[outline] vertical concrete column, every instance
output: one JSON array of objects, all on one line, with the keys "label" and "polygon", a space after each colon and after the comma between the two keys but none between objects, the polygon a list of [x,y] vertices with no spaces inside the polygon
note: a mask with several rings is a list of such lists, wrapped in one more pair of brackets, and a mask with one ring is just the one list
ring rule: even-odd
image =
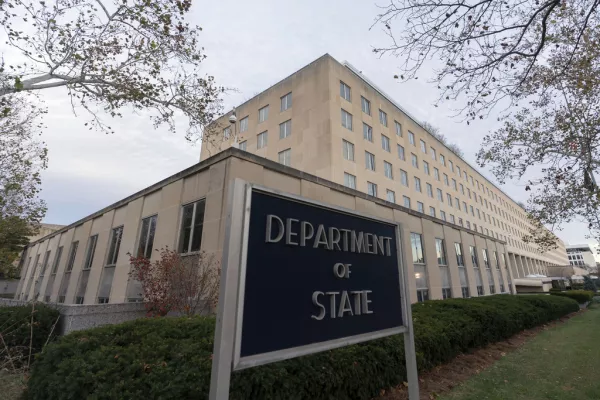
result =
[{"label": "vertical concrete column", "polygon": [[507,262],[508,262],[510,266],[510,270],[512,271],[512,275],[514,278],[518,278],[520,276],[519,274],[517,265],[514,253],[508,253],[508,258]]}]

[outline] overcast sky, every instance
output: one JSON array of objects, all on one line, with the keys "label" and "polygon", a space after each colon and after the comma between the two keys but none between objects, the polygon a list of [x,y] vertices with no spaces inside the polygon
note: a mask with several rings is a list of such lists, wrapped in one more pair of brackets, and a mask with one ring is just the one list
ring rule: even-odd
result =
[{"label": "overcast sky", "polygon": [[[341,61],[349,61],[417,118],[431,122],[464,151],[467,160],[473,165],[483,135],[496,125],[493,119],[469,126],[451,117],[451,106],[433,107],[436,96],[435,86],[426,82],[431,70],[425,70],[419,80],[401,84],[393,79],[398,63],[394,57],[378,58],[372,51],[373,47],[387,42],[379,27],[369,30],[378,10],[373,1],[323,1],[305,0],[296,2],[268,0],[246,1],[221,0],[217,2],[193,1],[193,22],[203,28],[201,43],[206,52],[205,72],[214,76],[220,85],[237,89],[225,97],[226,110],[244,101],[326,53]],[[68,224],[198,162],[200,148],[185,141],[183,131],[173,134],[164,130],[155,130],[144,116],[132,115],[110,121],[116,133],[110,136],[84,128],[83,114],[75,117],[65,94],[57,89],[43,94],[50,111],[46,120],[48,127],[43,137],[49,148],[50,167],[43,174],[43,197],[48,204],[46,223]],[[569,243],[591,242],[585,238],[586,228],[584,224],[573,224],[557,234]],[[524,185],[514,183],[501,188],[516,200],[526,201]]]}]

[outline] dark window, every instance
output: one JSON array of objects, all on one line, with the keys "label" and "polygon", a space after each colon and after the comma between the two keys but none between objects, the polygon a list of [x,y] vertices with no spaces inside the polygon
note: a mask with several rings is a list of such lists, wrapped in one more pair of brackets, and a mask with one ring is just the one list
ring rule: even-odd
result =
[{"label": "dark window", "polygon": [[141,228],[139,245],[137,255],[139,257],[144,257],[150,260],[153,249],[153,242],[156,228],[157,216],[155,215],[143,219]]},{"label": "dark window", "polygon": [[123,226],[112,229],[110,248],[106,265],[116,265],[118,259],[118,255],[122,238],[123,230]]},{"label": "dark window", "polygon": [[204,199],[184,206],[183,211],[181,228],[179,246],[179,252],[183,254],[199,251],[201,247],[203,221],[204,219],[205,201]]},{"label": "dark window", "polygon": [[429,297],[428,290],[424,289],[420,289],[422,290],[417,290],[417,296],[418,302],[423,302],[429,300]]}]

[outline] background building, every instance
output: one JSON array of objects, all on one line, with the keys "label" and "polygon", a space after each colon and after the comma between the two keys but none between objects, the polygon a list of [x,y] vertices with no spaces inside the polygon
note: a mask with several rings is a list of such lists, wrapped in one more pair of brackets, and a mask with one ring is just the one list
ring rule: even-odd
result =
[{"label": "background building", "polygon": [[588,269],[596,269],[596,262],[593,251],[588,244],[576,244],[574,245],[567,245],[566,250],[569,262],[570,265],[575,266],[584,267]]},{"label": "background building", "polygon": [[530,224],[523,208],[427,131],[397,103],[348,63],[340,63],[326,54],[236,108],[237,124],[228,122],[231,112],[218,119],[207,132],[200,156],[201,161],[237,142],[240,149],[403,206],[507,243],[508,255],[516,278],[534,274],[546,274],[546,265],[566,265],[568,260],[563,242],[558,238],[558,249],[542,254],[534,247],[522,241],[522,237],[529,233]]}]

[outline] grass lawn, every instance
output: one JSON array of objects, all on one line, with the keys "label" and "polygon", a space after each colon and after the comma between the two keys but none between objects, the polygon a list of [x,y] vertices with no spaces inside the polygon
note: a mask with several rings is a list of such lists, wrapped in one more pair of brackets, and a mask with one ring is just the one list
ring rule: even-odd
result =
[{"label": "grass lawn", "polygon": [[440,398],[441,400],[571,400],[600,399],[600,305],[595,305],[592,309],[571,319],[565,323],[543,331],[517,351],[511,353],[480,374],[473,377]]},{"label": "grass lawn", "polygon": [[0,399],[7,400],[18,400],[22,394],[25,384],[23,375],[19,374],[13,374],[6,371],[0,370]]}]

